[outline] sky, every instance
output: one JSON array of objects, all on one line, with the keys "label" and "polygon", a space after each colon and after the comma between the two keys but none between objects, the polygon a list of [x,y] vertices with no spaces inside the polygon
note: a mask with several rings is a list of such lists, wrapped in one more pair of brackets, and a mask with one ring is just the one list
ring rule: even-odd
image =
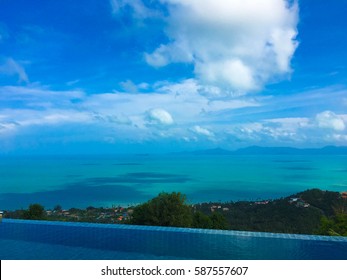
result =
[{"label": "sky", "polygon": [[325,1],[303,0],[140,0],[38,0],[34,2],[25,0],[0,0],[0,154],[140,153],[185,151],[220,147],[232,150],[253,145],[264,146],[318,147],[347,144],[347,2],[338,0]]}]

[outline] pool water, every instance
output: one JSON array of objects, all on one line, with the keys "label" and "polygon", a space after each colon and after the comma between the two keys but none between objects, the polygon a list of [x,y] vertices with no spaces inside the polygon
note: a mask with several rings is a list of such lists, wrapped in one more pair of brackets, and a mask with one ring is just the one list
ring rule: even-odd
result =
[{"label": "pool water", "polygon": [[82,247],[77,247],[54,244],[48,244],[36,242],[32,242],[17,240],[3,239],[5,240],[0,240],[0,245],[1,251],[0,255],[2,260],[14,260],[18,259],[35,260],[96,260],[94,259],[103,260],[135,260],[142,259],[147,260],[170,259],[178,259],[176,258],[167,256],[163,257],[154,255],[110,250],[104,250]]},{"label": "pool water", "polygon": [[100,260],[107,259],[129,260],[144,259],[148,260],[157,259],[238,259],[255,260],[259,259],[268,260],[312,260],[347,259],[347,237],[334,237],[268,233],[235,231],[210,230],[178,228],[120,225],[35,221],[3,219],[0,225],[0,259],[58,259]]}]

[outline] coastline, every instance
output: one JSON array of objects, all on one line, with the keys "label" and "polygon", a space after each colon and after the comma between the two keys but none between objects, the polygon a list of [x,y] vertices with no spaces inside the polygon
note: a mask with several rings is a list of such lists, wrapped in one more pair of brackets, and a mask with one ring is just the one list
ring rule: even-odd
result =
[{"label": "coastline", "polygon": [[[303,234],[318,234],[321,227],[323,218],[333,218],[337,213],[337,204],[342,207],[338,210],[342,213],[346,213],[347,207],[347,192],[337,192],[325,191],[317,189],[312,189],[300,193],[294,194],[284,198],[253,201],[221,202],[207,202],[195,204],[187,204],[193,213],[200,213],[206,217],[210,217],[215,214],[223,216],[228,224],[226,229],[235,230]],[[142,204],[123,207],[114,205],[111,207],[94,207],[90,206],[85,209],[72,208],[70,209],[64,209],[58,205],[53,209],[47,209],[39,219],[51,221],[78,222],[84,222],[108,224],[132,224],[132,217],[134,210]],[[4,211],[3,218],[22,219],[27,210],[16,210],[14,211]],[[203,223],[195,227],[205,228],[209,228]],[[30,220],[35,218],[26,217]]]}]

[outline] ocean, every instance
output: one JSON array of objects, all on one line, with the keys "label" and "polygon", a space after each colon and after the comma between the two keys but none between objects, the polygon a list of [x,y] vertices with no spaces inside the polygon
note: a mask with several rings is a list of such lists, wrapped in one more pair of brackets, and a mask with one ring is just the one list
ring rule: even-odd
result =
[{"label": "ocean", "polygon": [[335,191],[347,191],[347,156],[309,155],[186,155],[141,155],[73,156],[12,157],[4,156],[0,157],[0,210],[26,209],[32,203],[40,203],[48,209],[60,204],[63,208],[97,206],[110,207],[114,205],[128,206],[144,202],[154,197],[161,192],[180,192],[186,195],[188,203],[269,199],[282,197],[312,188]]}]

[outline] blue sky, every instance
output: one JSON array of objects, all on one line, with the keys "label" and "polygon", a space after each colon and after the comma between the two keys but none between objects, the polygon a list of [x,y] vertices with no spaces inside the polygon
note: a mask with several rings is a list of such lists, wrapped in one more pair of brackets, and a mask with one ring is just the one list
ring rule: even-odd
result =
[{"label": "blue sky", "polygon": [[321,147],[327,145],[347,145],[347,51],[346,21],[347,5],[344,1],[231,0],[86,0],[66,1],[40,0],[35,2],[20,0],[5,0],[0,2],[0,153],[80,153],[163,152],[220,147],[234,149],[251,145],[270,146]]}]

